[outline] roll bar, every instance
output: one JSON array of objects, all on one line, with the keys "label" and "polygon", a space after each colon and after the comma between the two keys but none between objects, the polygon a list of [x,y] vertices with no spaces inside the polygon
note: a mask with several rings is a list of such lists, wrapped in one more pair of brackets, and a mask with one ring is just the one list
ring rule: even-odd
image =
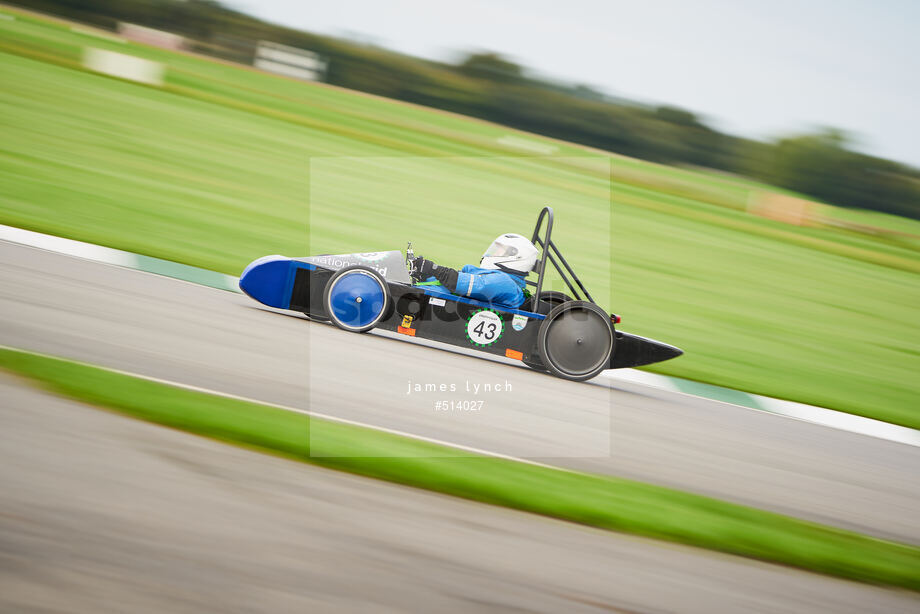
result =
[{"label": "roll bar", "polygon": [[[538,274],[537,282],[527,280],[528,284],[536,287],[534,302],[535,309],[539,309],[538,298],[542,290],[547,260],[552,264],[576,299],[595,302],[587,290],[551,239],[551,235],[553,223],[553,209],[547,206],[542,209],[538,217],[531,241],[535,246],[539,246],[542,252],[535,269]],[[541,226],[546,226],[542,237],[540,236]],[[573,280],[582,293],[572,284]],[[585,296],[584,300],[581,293]]]}]

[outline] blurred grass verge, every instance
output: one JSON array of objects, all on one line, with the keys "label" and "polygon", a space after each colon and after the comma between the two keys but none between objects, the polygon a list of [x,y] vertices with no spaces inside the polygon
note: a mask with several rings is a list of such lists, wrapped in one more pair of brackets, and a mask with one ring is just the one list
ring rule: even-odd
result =
[{"label": "blurred grass verge", "polygon": [[[677,344],[687,352],[682,358],[650,367],[656,372],[835,409],[919,428],[916,375],[920,370],[920,328],[915,325],[920,296],[920,221],[827,207],[846,226],[799,227],[748,214],[751,192],[772,189],[740,178],[655,165],[511,130],[497,125],[339,89],[274,77],[246,68],[73,31],[65,24],[22,15],[0,25],[0,144],[0,222],[237,275],[249,261],[266,254],[300,255],[399,248],[412,239],[418,252],[449,265],[474,261],[493,235],[510,231],[527,233],[541,205],[557,207],[556,241],[602,305],[624,316],[624,330]],[[420,164],[421,181],[444,182],[465,198],[413,189],[411,177],[342,173],[332,180],[307,176],[311,159],[372,156],[430,158],[437,172]],[[98,47],[164,63],[168,67],[163,89],[89,73],[79,64],[84,47]],[[554,157],[529,156],[503,144],[510,132],[555,149]],[[598,262],[591,246],[610,245],[610,262]],[[322,194],[311,202],[311,188],[322,179]],[[535,203],[532,186],[553,199]],[[857,232],[866,226],[886,232]],[[592,161],[605,160],[604,173]]]},{"label": "blurred grass verge", "polygon": [[31,379],[56,393],[155,423],[338,470],[601,528],[676,542],[864,582],[920,591],[920,549],[705,497],[632,481],[547,468],[508,460],[485,457],[371,429],[336,423],[270,407],[176,388],[82,364],[9,349],[0,349],[0,368]]}]

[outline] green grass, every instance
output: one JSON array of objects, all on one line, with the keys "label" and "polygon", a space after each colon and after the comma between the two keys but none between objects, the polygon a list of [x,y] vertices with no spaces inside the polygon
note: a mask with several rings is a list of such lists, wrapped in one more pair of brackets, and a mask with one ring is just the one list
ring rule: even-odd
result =
[{"label": "green grass", "polygon": [[0,368],[31,378],[54,392],[152,422],[330,468],[606,529],[637,534],[769,561],[854,580],[920,590],[920,548],[890,542],[692,494],[616,478],[577,473],[475,455],[374,430],[322,420],[266,406],[176,388],[77,363],[8,349],[0,349]]},{"label": "green grass", "polygon": [[[916,374],[920,371],[920,328],[916,325],[920,295],[920,245],[914,239],[831,229],[798,228],[746,215],[744,208],[751,190],[762,188],[750,182],[605,155],[532,135],[522,136],[558,147],[556,158],[530,157],[497,142],[514,131],[496,125],[333,88],[287,80],[199,58],[72,33],[65,25],[22,17],[0,23],[0,222],[236,274],[255,257],[273,253],[292,255],[401,248],[411,239],[418,253],[452,266],[475,261],[494,235],[511,230],[527,234],[541,205],[552,204],[557,212],[555,239],[600,303],[623,316],[623,329],[679,345],[687,354],[650,370],[762,394],[829,407],[920,428]],[[166,62],[167,83],[161,90],[89,73],[78,65],[85,44]],[[914,223],[875,215],[879,227],[914,230]],[[845,212],[840,219],[866,220],[857,213]]]}]

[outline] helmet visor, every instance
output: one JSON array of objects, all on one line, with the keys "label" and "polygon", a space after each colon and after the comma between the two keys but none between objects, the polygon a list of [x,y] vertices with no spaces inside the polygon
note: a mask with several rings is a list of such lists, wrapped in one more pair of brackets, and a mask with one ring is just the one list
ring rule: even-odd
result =
[{"label": "helmet visor", "polygon": [[496,240],[488,249],[484,255],[488,257],[512,257],[518,254],[518,250],[516,247],[502,243]]}]

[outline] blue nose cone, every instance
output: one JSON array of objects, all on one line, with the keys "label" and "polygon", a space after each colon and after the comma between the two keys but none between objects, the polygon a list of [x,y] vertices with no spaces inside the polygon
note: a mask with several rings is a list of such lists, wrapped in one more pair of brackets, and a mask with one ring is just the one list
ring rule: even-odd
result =
[{"label": "blue nose cone", "polygon": [[276,255],[259,258],[248,265],[241,275],[239,281],[239,286],[242,291],[252,298],[268,306],[285,309],[289,308],[291,298],[290,294],[289,279],[295,265],[291,259]]}]

